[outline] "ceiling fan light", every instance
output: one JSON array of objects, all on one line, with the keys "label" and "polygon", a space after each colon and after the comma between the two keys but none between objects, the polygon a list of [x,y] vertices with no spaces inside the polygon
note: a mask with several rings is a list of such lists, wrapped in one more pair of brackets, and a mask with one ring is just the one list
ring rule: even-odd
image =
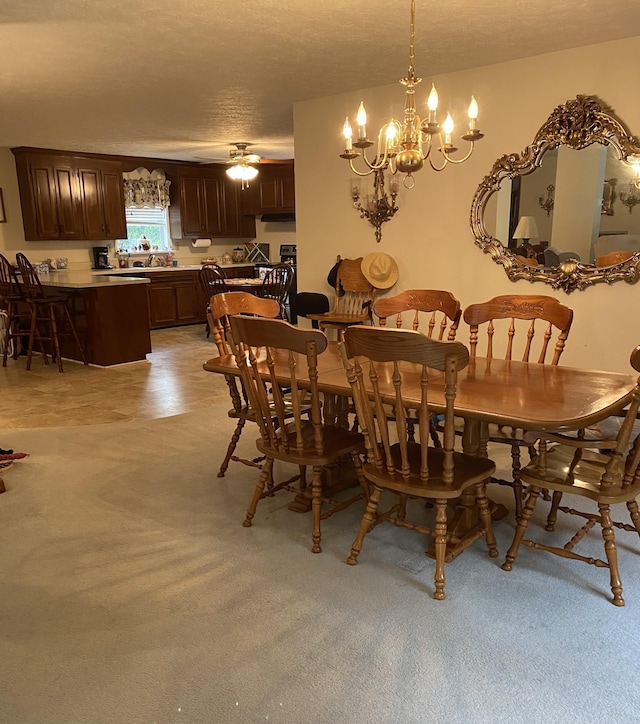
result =
[{"label": "ceiling fan light", "polygon": [[258,169],[249,165],[241,164],[235,164],[226,169],[226,172],[228,176],[235,180],[248,181],[254,179],[258,174]]}]

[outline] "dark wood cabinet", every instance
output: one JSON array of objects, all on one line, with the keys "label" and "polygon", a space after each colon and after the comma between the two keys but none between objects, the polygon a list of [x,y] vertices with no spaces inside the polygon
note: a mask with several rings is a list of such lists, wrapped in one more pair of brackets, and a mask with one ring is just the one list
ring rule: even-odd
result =
[{"label": "dark wood cabinet", "polygon": [[255,238],[255,219],[243,214],[239,185],[226,176],[225,166],[203,168],[179,167],[179,198],[180,221],[182,236],[189,238]]},{"label": "dark wood cabinet", "polygon": [[25,240],[108,240],[126,237],[122,168],[120,162],[34,149],[14,148],[25,235]]},{"label": "dark wood cabinet", "polygon": [[149,272],[144,275],[151,281],[148,286],[150,317],[150,325],[152,329],[157,328],[204,322],[206,318],[206,304],[199,290],[199,280],[197,271],[172,271],[170,272]]},{"label": "dark wood cabinet", "polygon": [[250,212],[257,215],[275,213],[295,213],[295,184],[293,163],[261,164],[258,178],[250,185],[246,209]]}]

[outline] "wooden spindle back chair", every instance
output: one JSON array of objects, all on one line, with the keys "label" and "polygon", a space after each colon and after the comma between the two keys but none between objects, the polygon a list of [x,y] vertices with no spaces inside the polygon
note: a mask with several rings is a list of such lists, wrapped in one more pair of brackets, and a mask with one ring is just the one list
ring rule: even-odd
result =
[{"label": "wooden spindle back chair", "polygon": [[461,316],[461,304],[450,292],[442,290],[427,290],[419,289],[405,291],[395,296],[379,298],[373,303],[373,311],[378,320],[379,326],[387,326],[388,318],[395,316],[395,327],[400,328],[407,325],[402,320],[411,319],[411,328],[441,341],[454,341]]},{"label": "wooden spindle back chair", "polygon": [[[640,514],[637,498],[640,493],[640,436],[634,429],[640,407],[640,377],[625,416],[615,440],[587,440],[581,435],[574,437],[568,435],[542,433],[538,454],[521,472],[522,481],[527,484],[527,498],[503,566],[504,570],[510,571],[517,556],[520,544],[549,552],[566,559],[579,560],[595,566],[609,568],[612,602],[619,607],[624,605],[614,532],[615,528],[640,534]],[[540,541],[523,540],[539,496],[546,489],[554,492],[554,505],[547,521],[547,530],[554,530],[557,511],[582,518],[583,524],[563,547]],[[595,525],[600,525],[606,561],[574,552],[575,547]],[[577,510],[572,507],[558,505],[564,492],[597,503],[598,512]],[[625,503],[630,515],[630,524],[614,521],[611,516],[611,505]],[[631,354],[631,366],[640,373],[640,347],[636,347]]]},{"label": "wooden spindle back chair", "polygon": [[[355,565],[365,537],[380,522],[390,522],[431,536],[435,550],[435,599],[445,598],[445,559],[453,557],[481,535],[485,536],[490,556],[498,556],[485,490],[485,481],[496,471],[493,462],[485,458],[475,457],[454,451],[454,419],[457,372],[468,364],[469,352],[462,343],[431,340],[418,331],[386,328],[350,327],[345,330],[341,350],[359,421],[365,438],[366,458],[362,472],[373,488],[347,563]],[[464,541],[454,538],[447,526],[447,506],[469,488],[474,489],[482,527],[480,534]],[[434,376],[433,370],[444,374],[444,434],[442,447],[429,446],[429,389],[434,380],[442,387],[442,374]],[[407,503],[412,497],[434,501],[436,510],[434,527],[407,520]],[[410,441],[405,415],[396,415],[392,420],[385,411],[388,403],[398,409],[408,404],[418,413],[419,441]],[[390,510],[378,514],[378,506],[383,489],[399,496]]]},{"label": "wooden spindle back chair", "polygon": [[[557,365],[563,352],[573,319],[573,310],[552,297],[541,295],[502,295],[483,303],[472,304],[464,310],[463,319],[469,326],[469,349],[472,363],[482,352],[488,360],[503,354],[505,360],[520,359],[526,362]],[[522,484],[520,478],[521,456],[520,451],[523,447],[527,449],[530,457],[535,454],[535,438],[522,429],[483,423],[481,427],[481,439],[483,447],[490,443],[506,444],[511,447],[512,465],[512,481],[497,480],[493,481],[513,487],[517,518],[522,510]],[[479,342],[480,329],[486,324],[486,347]]]},{"label": "wooden spindle back chair", "polygon": [[29,338],[30,314],[27,301],[21,289],[13,267],[7,258],[0,254],[0,310],[4,310],[6,315],[5,326],[0,328],[4,331],[2,342],[3,364],[5,368],[10,350],[14,359],[18,358],[20,351],[20,340]]},{"label": "wooden spindle back chair", "polygon": [[257,288],[256,293],[259,296],[276,300],[280,307],[280,318],[289,321],[289,316],[287,312],[287,308],[288,296],[294,279],[295,271],[291,264],[281,263],[273,266],[267,270],[261,286]]},{"label": "wooden spindle back chair", "polygon": [[349,326],[372,322],[372,306],[376,299],[377,291],[364,275],[361,268],[363,257],[355,259],[341,259],[338,269],[336,280],[336,292],[331,310],[323,314],[313,314],[307,315],[309,319],[318,321],[321,330],[336,329],[340,333]]},{"label": "wooden spindle back chair", "polygon": [[20,273],[21,287],[30,308],[30,324],[29,339],[26,368],[30,371],[34,342],[38,343],[42,353],[45,364],[49,364],[46,349],[47,343],[53,344],[53,356],[57,362],[59,372],[64,372],[60,347],[60,335],[67,333],[73,338],[84,364],[88,364],[84,351],[75,327],[69,306],[69,297],[65,295],[48,295],[45,291],[35,270],[25,255],[21,253],[16,253],[16,262]]},{"label": "wooden spindle back chair", "polygon": [[206,336],[209,337],[212,329],[212,321],[210,315],[210,309],[209,300],[212,295],[222,293],[227,291],[226,278],[224,271],[220,266],[214,263],[207,263],[202,266],[199,272],[199,283],[206,300]]},{"label": "wooden spindle back chair", "polygon": [[[443,341],[454,341],[461,316],[461,304],[450,292],[443,290],[408,290],[394,296],[376,299],[373,305],[373,311],[381,327],[387,326],[387,320],[395,316],[395,327],[403,328],[403,323],[410,320],[412,329],[424,333],[429,338],[433,338]],[[413,428],[417,422],[416,415],[407,410],[407,422],[409,426],[409,437],[413,440]],[[439,445],[439,441],[436,424],[431,424],[431,433],[434,444]]]},{"label": "wooden spindle back chair", "polygon": [[[220,356],[227,356],[232,354],[229,316],[236,314],[249,314],[267,318],[277,318],[280,312],[279,303],[272,299],[263,299],[252,294],[243,292],[222,292],[212,296],[209,301],[209,311],[211,330]],[[245,389],[237,376],[229,374],[225,376],[233,407],[227,412],[230,418],[237,420],[226,454],[219,468],[218,477],[224,477],[231,461],[238,462],[253,467],[260,467],[261,458],[245,459],[234,455],[244,427],[247,421],[256,422],[255,414],[250,405]]]},{"label": "wooden spindle back chair", "polygon": [[[293,492],[308,496],[305,469],[311,466],[313,473],[310,495],[312,514],[312,552],[321,552],[320,520],[363,497],[368,492],[362,475],[359,454],[364,448],[362,435],[337,425],[334,418],[324,420],[318,383],[318,356],[327,348],[327,338],[322,331],[297,328],[284,321],[235,316],[230,319],[232,336],[236,347],[236,359],[261,435],[256,444],[259,451],[266,456],[244,523],[246,527],[250,526],[260,500],[280,488],[293,489],[288,485],[268,486],[274,461],[278,460],[298,466],[300,473],[299,485]],[[346,501],[330,500],[323,494],[322,479],[324,469],[346,457],[350,457],[363,491]],[[322,514],[322,503],[330,503],[330,510]]]}]

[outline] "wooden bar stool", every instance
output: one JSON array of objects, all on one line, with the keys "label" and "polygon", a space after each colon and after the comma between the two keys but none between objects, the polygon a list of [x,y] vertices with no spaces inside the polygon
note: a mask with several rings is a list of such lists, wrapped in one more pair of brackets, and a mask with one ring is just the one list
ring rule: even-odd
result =
[{"label": "wooden bar stool", "polygon": [[46,294],[33,267],[25,255],[18,253],[16,259],[21,278],[21,288],[30,308],[30,324],[27,360],[27,370],[30,370],[34,342],[38,341],[46,365],[48,361],[46,350],[46,343],[53,343],[53,355],[57,361],[59,371],[64,372],[63,367],[59,341],[59,335],[67,333],[66,327],[74,339],[84,364],[88,364],[74,325],[66,296],[50,296]]},{"label": "wooden bar stool", "polygon": [[11,348],[13,359],[17,359],[20,352],[20,339],[29,337],[29,325],[31,317],[27,301],[22,292],[13,268],[8,259],[0,253],[0,308],[6,312],[6,324],[3,337],[3,366],[6,367],[9,352]]}]

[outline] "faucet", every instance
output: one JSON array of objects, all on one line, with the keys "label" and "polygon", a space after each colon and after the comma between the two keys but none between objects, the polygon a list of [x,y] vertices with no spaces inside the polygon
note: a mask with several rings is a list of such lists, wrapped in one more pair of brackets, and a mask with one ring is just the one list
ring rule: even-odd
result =
[{"label": "faucet", "polygon": [[153,254],[149,254],[145,264],[146,267],[150,267],[155,257],[155,255]]}]

